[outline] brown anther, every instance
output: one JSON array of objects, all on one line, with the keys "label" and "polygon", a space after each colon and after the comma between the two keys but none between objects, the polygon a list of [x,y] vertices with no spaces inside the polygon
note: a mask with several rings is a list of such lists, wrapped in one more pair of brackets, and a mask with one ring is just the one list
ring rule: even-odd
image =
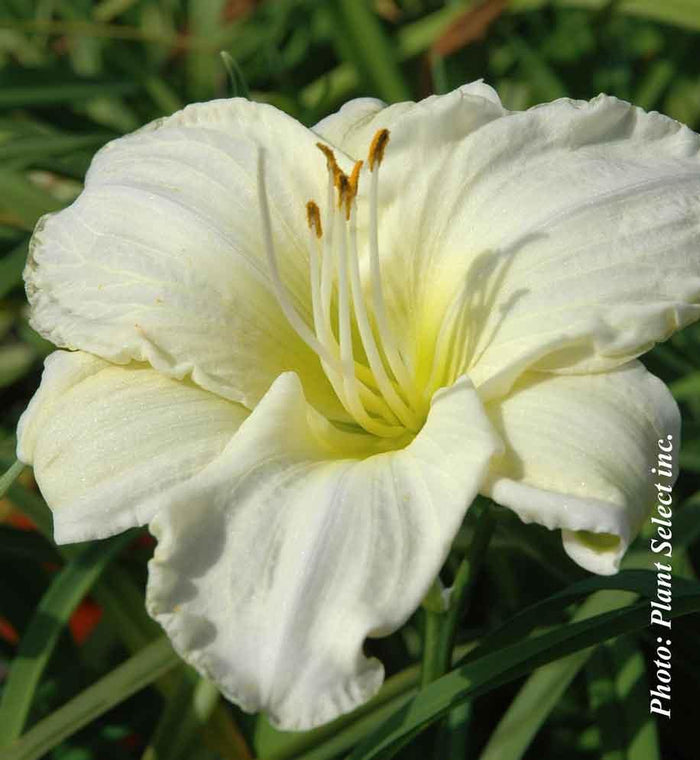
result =
[{"label": "brown anther", "polygon": [[357,195],[358,189],[360,171],[363,165],[363,161],[360,160],[355,163],[351,174],[348,180],[348,191],[345,198],[346,212],[346,218],[349,222],[351,212],[352,204]]},{"label": "brown anther", "polygon": [[349,180],[350,185],[352,192],[354,198],[357,194],[359,179],[360,172],[363,165],[363,161],[361,160],[356,162],[351,173]]},{"label": "brown anther", "polygon": [[351,193],[350,181],[347,175],[340,171],[337,179],[338,197],[338,208],[340,209],[348,203],[348,198]]},{"label": "brown anther", "polygon": [[323,233],[322,228],[321,217],[319,208],[313,200],[309,200],[306,205],[307,217],[307,221],[309,228],[315,232],[317,238],[321,238]]},{"label": "brown anther", "polygon": [[318,141],[315,146],[326,156],[328,170],[332,173],[334,184],[338,189],[339,186],[339,178],[343,173],[338,164],[332,149]]},{"label": "brown anther", "polygon": [[388,129],[385,128],[378,131],[374,136],[371,143],[368,156],[370,171],[373,171],[375,167],[380,165],[383,159],[385,150],[388,144],[390,134]]}]

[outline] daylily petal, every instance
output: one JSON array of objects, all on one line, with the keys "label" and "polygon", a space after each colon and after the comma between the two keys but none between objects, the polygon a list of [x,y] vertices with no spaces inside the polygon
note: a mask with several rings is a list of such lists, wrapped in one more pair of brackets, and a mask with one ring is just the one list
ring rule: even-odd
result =
[{"label": "daylily petal", "polygon": [[[467,191],[469,168],[460,157],[464,144],[487,125],[502,118],[506,112],[493,88],[480,81],[465,85],[446,95],[429,97],[417,103],[400,103],[381,108],[378,101],[352,101],[335,114],[321,122],[313,129],[354,159],[365,159],[374,136],[381,128],[390,130],[390,143],[384,154],[379,183],[379,245],[383,291],[388,301],[387,311],[403,353],[415,367],[418,377],[427,380],[441,323],[451,297],[464,283],[464,274],[471,261],[472,250],[468,233],[464,233],[458,249],[462,270],[445,272],[441,256],[455,254],[452,247],[445,252],[442,245],[446,230],[450,228],[456,206],[460,208]],[[361,258],[366,260],[369,236],[367,210],[371,205],[369,176],[360,179],[358,198],[358,238]]]},{"label": "daylily petal", "polygon": [[[316,124],[312,129],[327,142],[349,153],[348,146],[359,145],[361,153],[365,152],[373,134],[365,136],[364,140],[357,141],[357,133],[380,111],[386,109],[386,103],[376,98],[364,97],[351,100],[346,103],[335,113],[329,115]],[[366,135],[366,131],[361,134]]]},{"label": "daylily petal", "polygon": [[435,346],[441,334],[452,335],[461,354],[450,370],[446,361],[444,384],[467,371],[484,398],[506,393],[509,385],[527,366],[559,372],[597,372],[623,364],[700,316],[700,137],[677,122],[604,95],[589,102],[561,100],[520,113],[504,111],[484,84],[413,104],[401,104],[381,110],[351,109],[341,130],[342,110],[323,131],[339,140],[348,153],[355,156],[373,132],[386,125],[392,135],[380,171],[379,245],[385,293],[391,302],[390,317],[406,343],[403,353],[416,355],[417,373],[424,379],[431,375]]},{"label": "daylily petal", "polygon": [[308,233],[305,204],[312,197],[325,200],[327,177],[325,160],[315,146],[318,136],[273,107],[236,99],[194,105],[105,146],[93,159],[84,191],[68,209],[41,220],[34,235],[25,276],[33,326],[56,345],[88,351],[113,362],[146,361],[160,371],[179,378],[190,374],[198,385],[252,408],[280,372],[293,368],[299,372],[312,400],[330,411],[338,409],[316,357],[289,326],[275,298],[263,244],[262,217],[258,199],[258,160],[263,160],[273,233],[281,276],[298,311],[309,319]]},{"label": "daylily petal", "polygon": [[489,102],[493,107],[492,114],[499,115],[505,113],[495,90],[481,80],[464,85],[445,96],[432,95],[418,103],[405,102],[388,105],[376,98],[360,98],[349,101],[337,111],[316,124],[312,129],[325,140],[356,160],[364,159],[372,139],[380,128],[404,128],[400,121],[410,119],[422,114],[425,118],[430,110],[438,111],[449,117],[444,118],[438,141],[434,139],[437,135],[425,134],[431,145],[442,148],[447,134],[462,140],[473,128],[472,114],[478,113],[483,120],[489,110],[488,103],[476,102],[473,98]]},{"label": "daylily petal", "polygon": [[224,694],[247,710],[267,709],[274,724],[287,729],[308,729],[354,708],[377,691],[384,675],[381,664],[362,655],[365,637],[385,635],[400,626],[420,603],[444,560],[452,540],[499,444],[471,383],[465,378],[436,395],[425,427],[405,448],[358,458],[356,440],[372,439],[333,430],[305,401],[298,378],[290,372],[280,377],[243,425],[220,458],[180,490],[172,503],[160,510],[151,527],[159,542],[149,569],[148,604],[150,613],[163,625],[181,656],[218,684]]},{"label": "daylily petal", "polygon": [[636,361],[610,372],[583,376],[528,372],[521,377],[506,398],[487,406],[489,416],[506,443],[506,455],[495,463],[485,494],[516,512],[524,522],[536,522],[552,529],[561,528],[565,551],[583,568],[599,574],[612,574],[618,570],[620,559],[645,520],[656,499],[655,476],[650,473],[658,458],[658,441],[672,435],[676,446],[679,442],[680,418],[678,408],[666,386]]},{"label": "daylily petal", "polygon": [[87,353],[58,351],[47,357],[41,385],[18,425],[18,459],[33,466],[36,480],[53,512],[55,541],[62,543],[101,538],[149,521],[154,516],[155,502],[210,463],[224,449],[248,412],[241,406],[204,391],[188,382],[172,380],[143,365],[115,366]]}]

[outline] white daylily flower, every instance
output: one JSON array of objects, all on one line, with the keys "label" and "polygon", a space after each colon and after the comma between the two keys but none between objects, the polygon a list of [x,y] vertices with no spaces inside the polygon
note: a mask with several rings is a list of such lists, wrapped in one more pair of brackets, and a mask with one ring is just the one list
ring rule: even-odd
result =
[{"label": "white daylily flower", "polygon": [[148,522],[159,543],[149,569],[148,606],[184,658],[219,684],[224,694],[248,710],[266,709],[281,728],[309,728],[351,709],[375,693],[384,677],[381,664],[361,652],[365,637],[386,635],[404,622],[427,593],[473,498],[481,491],[529,520],[562,530],[565,549],[581,566],[598,573],[613,573],[653,502],[652,464],[657,438],[678,432],[680,414],[666,387],[634,359],[700,314],[700,138],[676,122],[603,95],[589,102],[562,100],[520,113],[506,112],[492,89],[477,82],[445,96],[387,107],[375,100],[353,101],[310,131],[270,106],[234,99],[195,105],[106,146],[94,159],[82,194],[68,209],[40,221],[25,275],[35,329],[64,349],[48,358],[42,384],[19,425],[19,458],[30,465],[54,514],[56,539],[61,543],[99,537]]}]

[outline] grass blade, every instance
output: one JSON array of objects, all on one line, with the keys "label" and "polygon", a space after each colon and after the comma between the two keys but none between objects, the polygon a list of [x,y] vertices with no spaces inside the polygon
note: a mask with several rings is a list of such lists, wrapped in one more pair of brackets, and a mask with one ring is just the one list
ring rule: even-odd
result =
[{"label": "grass blade", "polygon": [[162,637],[145,648],[35,726],[4,754],[3,760],[37,760],[66,738],[79,730],[93,720],[162,676],[181,661],[166,638]]},{"label": "grass blade", "polygon": [[[621,634],[644,628],[648,625],[649,604],[646,600],[620,610],[604,613],[588,619],[560,626],[542,635],[518,642],[469,662],[429,685],[356,748],[349,760],[370,760],[390,758],[419,732],[465,701],[511,681],[538,667]],[[682,584],[672,613],[674,617],[700,611],[700,585],[693,583]]]},{"label": "grass blade", "polygon": [[59,637],[76,607],[98,578],[103,569],[132,538],[132,534],[127,533],[113,539],[89,546],[71,560],[66,565],[54,579],[39,604],[20,643],[18,652],[12,662],[0,703],[0,734],[5,742],[10,743],[19,736],[26,720],[38,684]]},{"label": "grass blade", "polygon": [[332,0],[327,7],[333,18],[336,45],[342,58],[353,65],[362,76],[375,89],[376,94],[388,102],[397,102],[411,99],[411,92],[403,76],[396,57],[393,44],[388,40],[377,17],[366,0]]},{"label": "grass blade", "polygon": [[17,459],[0,478],[0,498],[4,497],[8,490],[19,476],[24,468],[24,464]]},{"label": "grass blade", "polygon": [[190,756],[197,733],[207,725],[220,699],[220,693],[212,682],[183,670],[183,675],[180,686],[166,708],[156,729],[153,740],[142,756],[142,760],[185,760]]},{"label": "grass blade", "polygon": [[627,760],[661,760],[656,722],[649,712],[649,690],[646,672],[646,662],[641,650],[626,638],[621,638],[610,645],[616,670],[615,682],[620,704],[624,712],[624,723],[628,731],[627,744]]},{"label": "grass blade", "polygon": [[70,104],[98,97],[125,95],[133,94],[140,86],[135,82],[131,81],[113,82],[85,81],[85,82],[46,84],[34,84],[23,86],[3,86],[0,90],[0,109],[4,109],[62,104]]},{"label": "grass blade", "polygon": [[29,230],[43,214],[60,209],[64,205],[47,192],[36,185],[21,173],[2,168],[0,172],[0,212],[9,216],[16,226],[22,226]]},{"label": "grass blade", "polygon": [[115,135],[95,134],[76,135],[60,134],[54,135],[30,136],[0,141],[0,161],[21,161],[33,164],[41,163],[43,159],[51,158],[80,150],[88,150],[95,151]]},{"label": "grass blade", "polygon": [[[463,11],[467,4],[459,3],[434,12],[412,23],[404,25],[396,34],[395,45],[398,62],[404,61],[428,50],[434,41]],[[330,106],[348,96],[358,85],[359,80],[358,73],[352,64],[344,62],[304,87],[300,93],[300,101],[305,108],[312,110],[316,108],[323,102]]]},{"label": "grass blade", "polygon": [[53,530],[53,526],[51,513],[47,505],[41,497],[25,488],[21,483],[12,483],[7,492],[8,499],[27,517],[36,525],[38,529],[47,539],[52,540]]},{"label": "grass blade", "polygon": [[[578,673],[591,656],[593,649],[586,649],[546,665],[535,672],[522,687],[495,729],[481,755],[479,760],[519,760],[526,752],[532,741]],[[597,592],[581,605],[573,620],[586,620],[595,615],[624,607],[635,597],[628,592]]]},{"label": "grass blade", "polygon": [[626,753],[624,749],[626,742],[625,732],[620,730],[624,723],[624,717],[617,697],[613,675],[613,666],[610,660],[610,655],[607,647],[602,646],[595,650],[587,667],[589,701],[591,711],[595,718],[600,738],[600,760],[626,760]]}]

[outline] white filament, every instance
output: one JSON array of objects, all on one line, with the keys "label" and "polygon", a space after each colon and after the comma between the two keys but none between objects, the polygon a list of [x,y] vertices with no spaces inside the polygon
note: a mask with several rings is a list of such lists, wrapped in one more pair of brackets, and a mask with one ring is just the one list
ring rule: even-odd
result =
[{"label": "white filament", "polygon": [[400,354],[388,323],[383,292],[379,259],[378,228],[378,183],[380,162],[371,172],[370,191],[370,233],[369,237],[370,247],[370,267],[372,284],[373,308],[383,348],[392,371],[401,386],[410,396],[414,403],[417,401],[417,393],[410,375]]},{"label": "white filament", "polygon": [[[423,421],[410,403],[416,396],[412,380],[388,326],[379,270],[377,236],[377,171],[372,172],[372,189],[370,199],[372,306],[380,342],[376,340],[361,284],[357,238],[357,213],[354,195],[335,202],[335,177],[330,164],[327,205],[322,232],[310,223],[309,248],[309,272],[313,319],[313,330],[295,309],[281,280],[275,248],[261,152],[258,165],[258,191],[266,256],[276,298],[289,324],[321,361],[325,373],[341,403],[356,422],[368,432],[383,437],[396,437],[409,430],[417,433]],[[353,342],[353,314],[368,365],[356,360]],[[332,315],[334,285],[337,291],[337,339],[334,331]]]}]

